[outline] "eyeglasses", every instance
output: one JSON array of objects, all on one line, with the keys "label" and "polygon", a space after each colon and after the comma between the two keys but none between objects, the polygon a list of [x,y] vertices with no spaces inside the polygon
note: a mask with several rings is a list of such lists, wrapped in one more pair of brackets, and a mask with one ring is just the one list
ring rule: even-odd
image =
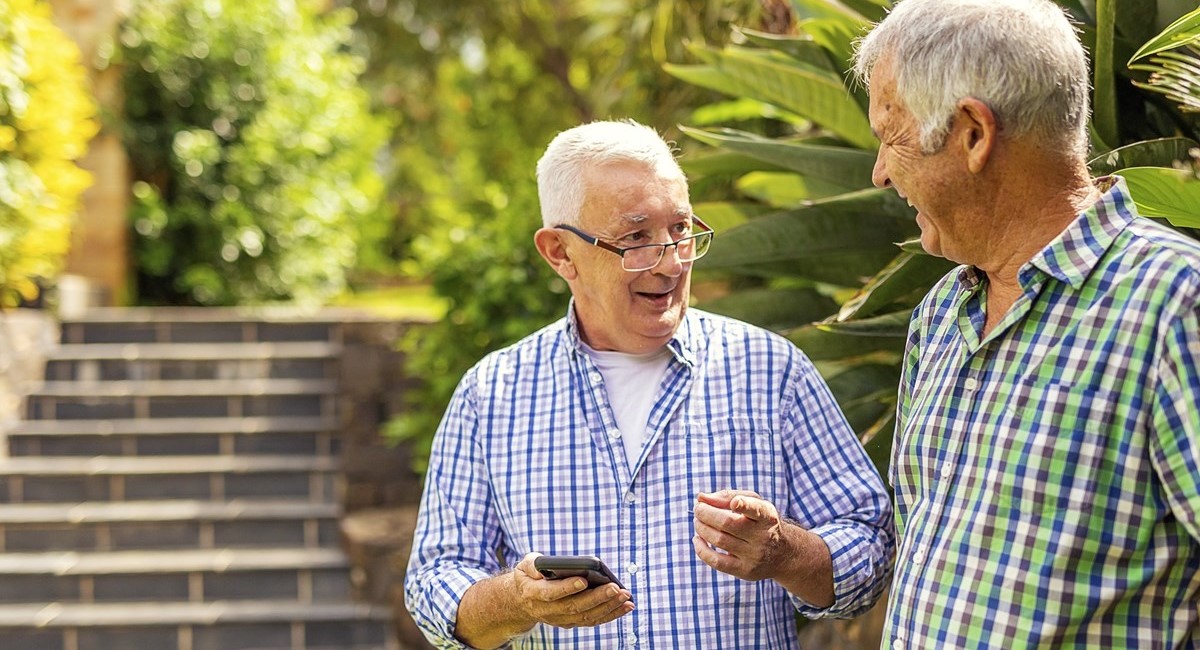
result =
[{"label": "eyeglasses", "polygon": [[693,223],[702,227],[705,231],[684,237],[674,242],[663,244],[651,244],[622,248],[618,247],[586,233],[570,225],[562,224],[555,226],[555,228],[569,231],[591,244],[621,257],[623,270],[634,272],[646,271],[658,265],[668,247],[674,247],[680,262],[690,262],[702,257],[707,253],[714,235],[714,230],[698,218],[692,217]]}]

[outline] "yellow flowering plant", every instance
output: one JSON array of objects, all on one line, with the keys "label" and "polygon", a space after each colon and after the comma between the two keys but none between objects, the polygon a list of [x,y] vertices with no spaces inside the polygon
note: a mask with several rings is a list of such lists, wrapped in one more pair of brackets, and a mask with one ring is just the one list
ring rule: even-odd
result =
[{"label": "yellow flowering plant", "polygon": [[0,0],[0,305],[8,307],[37,296],[37,280],[52,280],[60,271],[70,243],[70,231],[81,193],[90,185],[91,175],[76,165],[97,130],[95,103],[88,89],[78,47],[52,22],[49,4],[38,0]]}]

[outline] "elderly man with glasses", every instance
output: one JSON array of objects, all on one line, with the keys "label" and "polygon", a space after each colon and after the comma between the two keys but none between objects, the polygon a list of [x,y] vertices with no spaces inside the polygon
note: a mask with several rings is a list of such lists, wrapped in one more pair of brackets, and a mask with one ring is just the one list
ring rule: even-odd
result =
[{"label": "elderly man with glasses", "polygon": [[[893,550],[890,503],[881,481],[812,364],[786,340],[759,328],[687,308],[692,263],[708,251],[714,232],[693,214],[686,180],[667,143],[651,128],[628,121],[591,123],[562,132],[551,142],[536,169],[544,226],[533,236],[538,252],[570,286],[572,301],[566,318],[483,360],[463,378],[435,438],[406,585],[407,605],[426,636],[438,647],[707,648],[792,648],[797,646],[795,615],[848,617],[871,607],[888,581]],[[596,556],[612,571],[594,582],[545,568],[556,556]]]}]

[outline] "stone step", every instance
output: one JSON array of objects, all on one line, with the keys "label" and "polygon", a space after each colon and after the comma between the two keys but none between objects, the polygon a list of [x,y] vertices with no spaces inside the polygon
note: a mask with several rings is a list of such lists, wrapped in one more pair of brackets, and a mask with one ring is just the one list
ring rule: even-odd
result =
[{"label": "stone step", "polygon": [[26,504],[0,503],[0,552],[79,551],[107,551],[145,549],[200,549],[277,547],[330,548],[339,545],[338,517],[340,508],[337,504],[275,499],[242,499],[226,501],[187,500]]},{"label": "stone step", "polygon": [[118,360],[127,362],[141,360],[186,360],[195,361],[218,360],[307,359],[336,357],[341,351],[340,344],[320,340],[314,341],[226,343],[120,343],[62,344],[48,353],[47,360]]},{"label": "stone step", "polygon": [[216,456],[80,457],[13,457],[0,461],[0,501],[11,503],[116,501],[171,498],[209,500],[244,498],[298,498],[317,502],[338,501],[340,459],[329,457],[267,456]]},{"label": "stone step", "polygon": [[[49,360],[46,365],[45,379],[51,381],[78,381],[91,383],[113,381],[154,381],[264,379],[281,378],[304,379],[319,379],[335,376],[337,367],[335,358],[320,350],[333,348],[327,344],[298,344],[312,348],[310,356],[280,356],[268,358],[253,356],[246,358],[188,358],[185,353],[170,353],[185,358],[150,358],[143,356],[131,360],[123,358],[62,358]],[[234,347],[242,344],[232,344],[223,347]]]},{"label": "stone step", "polygon": [[201,602],[212,600],[288,599],[300,602],[346,602],[351,596],[348,562],[340,549],[284,548],[257,549],[215,549],[158,551],[6,553],[0,556],[0,603],[52,601],[57,602],[169,601]]},{"label": "stone step", "polygon": [[322,395],[335,393],[338,382],[330,379],[220,379],[216,380],[191,380],[181,381],[137,380],[84,382],[80,381],[45,381],[30,398],[75,398],[79,397],[186,396],[226,397],[248,395]]},{"label": "stone step", "polygon": [[397,643],[389,638],[389,612],[381,606],[328,603],[304,603],[288,600],[241,601],[231,600],[200,603],[166,602],[125,603],[40,603],[0,605],[0,633],[6,650],[336,650],[398,649]]},{"label": "stone step", "polygon": [[90,435],[58,434],[51,436],[39,434],[29,435],[9,435],[8,452],[11,457],[43,456],[69,456],[82,457],[105,456],[155,456],[189,454],[196,455],[286,455],[331,456],[340,452],[340,437],[334,433],[297,431],[293,432],[274,432],[207,434],[122,434]]},{"label": "stone step", "polygon": [[132,456],[253,454],[304,454],[312,456],[330,456],[339,453],[341,436],[337,433],[339,424],[335,418],[283,417],[261,417],[257,418],[172,418],[101,420],[23,421],[16,423],[8,433],[9,456]]},{"label": "stone step", "polygon": [[26,418],[32,420],[72,420],[87,419],[98,420],[121,419],[261,417],[327,417],[333,414],[336,404],[336,394],[323,394],[191,395],[148,395],[90,396],[84,395],[57,397],[32,395],[27,398]]},{"label": "stone step", "polygon": [[210,342],[226,343],[264,341],[331,340],[336,339],[339,323],[363,317],[353,313],[327,310],[306,314],[289,308],[275,309],[270,308],[229,310],[206,308],[162,308],[134,309],[123,308],[107,310],[92,310],[85,317],[62,322],[62,343],[98,343],[153,342],[167,343]]}]

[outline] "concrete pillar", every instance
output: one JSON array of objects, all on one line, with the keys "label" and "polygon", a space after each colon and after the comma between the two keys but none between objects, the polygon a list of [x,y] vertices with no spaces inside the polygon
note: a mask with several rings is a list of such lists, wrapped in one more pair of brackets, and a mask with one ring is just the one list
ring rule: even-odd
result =
[{"label": "concrete pillar", "polygon": [[[83,194],[79,214],[73,231],[71,248],[66,262],[65,273],[77,279],[64,286],[83,286],[85,295],[80,297],[90,306],[126,305],[128,298],[129,253],[127,219],[130,187],[129,164],[119,134],[103,126],[79,165],[93,174],[93,185]],[[101,48],[116,41],[120,21],[129,11],[124,0],[50,0],[57,25],[77,43],[101,112],[115,117],[122,114],[121,71],[113,67],[97,70]]]}]

